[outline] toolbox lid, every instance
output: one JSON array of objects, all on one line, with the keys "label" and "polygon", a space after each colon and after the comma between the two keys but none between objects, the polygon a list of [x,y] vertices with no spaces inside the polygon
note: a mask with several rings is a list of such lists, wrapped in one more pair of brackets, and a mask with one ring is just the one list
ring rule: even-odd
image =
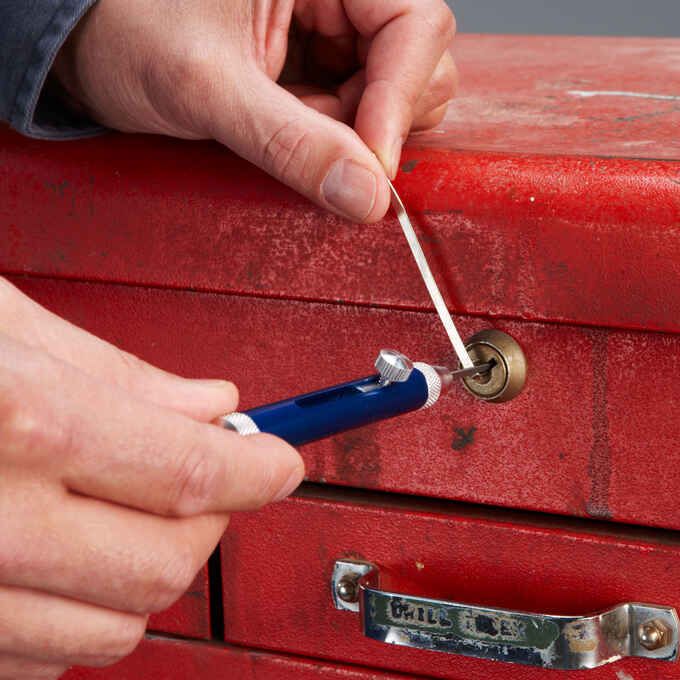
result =
[{"label": "toolbox lid", "polygon": [[[454,49],[461,74],[461,89],[439,128],[410,136],[396,184],[421,235],[424,247],[452,312],[679,333],[680,326],[680,39],[495,36],[464,35],[457,38]],[[184,289],[423,310],[432,306],[393,214],[377,225],[355,225],[323,211],[217,145],[141,136],[119,135],[59,144],[25,139],[5,129],[0,130],[0,221],[9,236],[0,252],[0,271]]]}]

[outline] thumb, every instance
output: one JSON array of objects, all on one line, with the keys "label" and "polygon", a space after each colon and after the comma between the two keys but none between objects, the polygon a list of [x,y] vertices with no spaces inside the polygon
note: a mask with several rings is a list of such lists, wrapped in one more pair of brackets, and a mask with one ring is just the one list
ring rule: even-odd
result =
[{"label": "thumb", "polygon": [[236,117],[241,123],[237,132],[232,120],[218,117],[214,121],[216,139],[281,181],[319,205],[353,221],[364,222],[375,222],[384,216],[389,206],[389,190],[384,169],[375,156],[351,128],[307,106],[292,94],[276,84],[259,71],[255,71],[237,95]]}]

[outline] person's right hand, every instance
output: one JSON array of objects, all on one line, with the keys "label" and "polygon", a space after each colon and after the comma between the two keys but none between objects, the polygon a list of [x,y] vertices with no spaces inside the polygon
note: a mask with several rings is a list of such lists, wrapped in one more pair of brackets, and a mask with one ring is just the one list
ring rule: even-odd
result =
[{"label": "person's right hand", "polygon": [[455,18],[443,0],[194,0],[190,2],[159,2],[155,0],[98,0],[73,32],[55,60],[53,76],[74,108],[108,127],[124,131],[163,134],[189,139],[215,139],[327,210],[359,222],[375,222],[385,215],[391,202],[387,179],[397,174],[403,142],[411,130],[427,129],[441,122],[457,86],[457,71],[449,49],[455,33]]},{"label": "person's right hand", "polygon": [[235,386],[223,381],[190,381],[160,371],[54,316],[0,278],[0,679],[58,678],[68,665],[108,665],[132,651],[144,633],[148,614],[168,607],[186,590],[222,535],[231,511],[253,509],[288,495],[302,480],[304,466],[298,454],[282,441],[265,434],[244,438],[208,423],[238,404]]}]

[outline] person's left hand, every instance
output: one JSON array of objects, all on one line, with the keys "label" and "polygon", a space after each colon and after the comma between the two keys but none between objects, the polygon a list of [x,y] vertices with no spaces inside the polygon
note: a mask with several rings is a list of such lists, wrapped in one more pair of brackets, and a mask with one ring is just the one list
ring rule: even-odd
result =
[{"label": "person's left hand", "polygon": [[411,129],[431,127],[440,121],[456,87],[457,73],[448,49],[455,33],[455,19],[443,0],[195,0],[188,2],[159,2],[155,0],[98,0],[58,55],[53,73],[78,107],[106,126],[125,131],[160,133],[189,139],[214,138],[320,205],[357,221],[373,222],[384,216],[390,203],[386,176],[396,175],[403,142]]}]

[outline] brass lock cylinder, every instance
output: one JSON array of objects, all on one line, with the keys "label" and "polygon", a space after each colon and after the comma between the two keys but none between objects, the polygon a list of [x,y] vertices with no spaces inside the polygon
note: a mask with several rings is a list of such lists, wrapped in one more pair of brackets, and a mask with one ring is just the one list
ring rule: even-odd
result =
[{"label": "brass lock cylinder", "polygon": [[493,364],[490,370],[480,374],[463,378],[463,383],[466,389],[477,398],[494,403],[506,402],[517,396],[522,390],[525,384],[527,372],[527,365],[525,356],[519,344],[510,335],[495,329],[486,329],[472,336],[466,344],[466,348],[472,360],[475,365],[489,362]]}]

